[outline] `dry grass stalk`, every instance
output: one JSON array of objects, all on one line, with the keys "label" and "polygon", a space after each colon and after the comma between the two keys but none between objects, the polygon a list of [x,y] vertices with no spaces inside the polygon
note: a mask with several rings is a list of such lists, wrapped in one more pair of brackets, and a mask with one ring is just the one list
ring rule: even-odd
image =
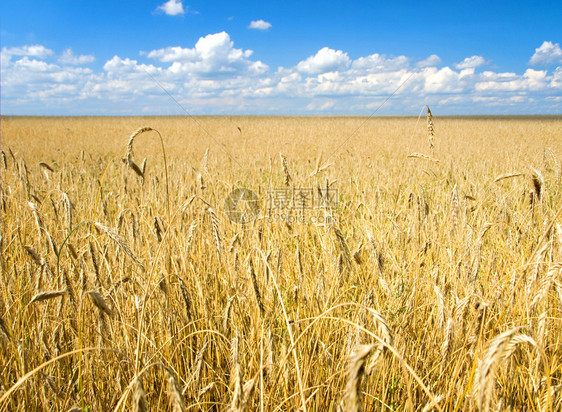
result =
[{"label": "dry grass stalk", "polygon": [[450,354],[452,341],[453,337],[453,332],[454,320],[451,318],[449,318],[445,329],[444,336],[444,340],[441,346],[441,353],[444,364],[445,367],[445,362],[447,361]]},{"label": "dry grass stalk", "polygon": [[208,166],[209,152],[209,148],[207,148],[205,152],[204,156],[202,160],[201,165],[202,170],[206,173],[208,173]]},{"label": "dry grass stalk", "polygon": [[144,158],[142,163],[140,167],[143,178],[144,179],[146,171],[147,158]]},{"label": "dry grass stalk", "polygon": [[249,257],[248,260],[248,270],[253,286],[260,313],[263,317],[265,314],[265,310],[264,306],[259,289],[253,264],[251,257]]},{"label": "dry grass stalk", "polygon": [[176,276],[179,281],[181,293],[184,303],[187,318],[191,320],[192,314],[192,304],[189,295],[186,283],[177,275]]},{"label": "dry grass stalk", "polygon": [[286,157],[282,154],[280,154],[280,157],[284,174],[285,177],[284,182],[287,187],[290,186],[290,183],[292,179],[290,174],[289,171],[287,162]]},{"label": "dry grass stalk", "polygon": [[362,398],[360,386],[365,370],[365,362],[368,355],[372,352],[376,345],[357,345],[350,356],[347,367],[347,382],[344,397],[342,402],[343,408],[342,410],[348,412],[360,412],[363,410],[362,403]]},{"label": "dry grass stalk", "polygon": [[168,377],[168,391],[170,408],[172,412],[186,412],[186,409],[180,385],[176,378],[176,375],[169,369],[167,369]]},{"label": "dry grass stalk", "polygon": [[243,396],[242,375],[241,366],[237,363],[234,368],[234,388],[231,406],[230,411],[235,412],[243,412]]},{"label": "dry grass stalk", "polygon": [[498,176],[494,179],[494,183],[496,183],[503,180],[521,176],[524,176],[525,174],[526,173],[518,172],[514,172],[512,173],[508,173],[502,174]]},{"label": "dry grass stalk", "polygon": [[48,164],[44,162],[40,162],[39,165],[47,181],[51,180],[50,179],[49,172],[54,172],[54,170]]},{"label": "dry grass stalk", "polygon": [[430,149],[434,149],[434,136],[435,132],[434,127],[432,115],[430,108],[427,105],[427,132]]},{"label": "dry grass stalk", "polygon": [[202,367],[204,358],[207,348],[209,344],[209,341],[206,341],[205,343],[197,353],[195,360],[195,364],[193,376],[193,380],[196,389],[198,387],[201,374]]},{"label": "dry grass stalk", "polygon": [[350,268],[351,264],[351,254],[344,235],[341,231],[338,226],[334,225],[333,229],[336,236],[338,246],[344,264],[346,268]]},{"label": "dry grass stalk", "polygon": [[544,179],[541,172],[535,168],[531,168],[532,172],[531,175],[531,179],[534,189],[534,191],[539,201],[542,197],[543,190],[544,184]]},{"label": "dry grass stalk", "polygon": [[75,260],[79,259],[78,258],[78,254],[75,248],[72,243],[67,242],[67,245],[66,243],[69,253],[70,251],[70,256]]},{"label": "dry grass stalk", "polygon": [[137,176],[139,176],[143,181],[144,182],[145,177],[141,167],[138,166],[133,160],[129,160],[128,165],[134,172]]},{"label": "dry grass stalk", "polygon": [[424,159],[430,161],[434,163],[439,163],[439,160],[427,155],[413,152],[415,153],[411,153],[406,157],[411,158],[417,158]]},{"label": "dry grass stalk", "polygon": [[136,256],[135,256],[130,248],[124,240],[115,232],[109,228],[95,221],[95,227],[104,233],[112,240],[117,243],[120,248],[130,257],[132,261],[143,269],[145,269],[143,265]]},{"label": "dry grass stalk", "polygon": [[231,384],[234,384],[232,401],[230,410],[233,412],[239,412],[242,410],[243,400],[243,394],[242,377],[243,373],[239,358],[239,342],[240,344],[239,330],[236,329],[235,337],[231,341],[231,355],[230,362],[231,372],[230,376]]},{"label": "dry grass stalk", "polygon": [[524,343],[528,343],[536,347],[535,341],[527,335],[521,334],[522,327],[516,327],[497,336],[490,341],[485,350],[482,357],[478,362],[478,367],[475,376],[474,392],[478,406],[481,411],[489,411],[494,389],[496,383],[495,376],[497,370],[501,362],[509,358],[519,344]]},{"label": "dry grass stalk", "polygon": [[86,292],[90,298],[93,304],[103,313],[107,314],[108,316],[112,316],[113,312],[107,304],[105,300],[100,293],[96,290],[91,290]]},{"label": "dry grass stalk", "polygon": [[209,214],[211,221],[211,227],[213,235],[216,250],[218,255],[219,261],[221,260],[221,240],[219,228],[219,221],[217,216],[213,209],[210,207],[208,207],[207,210]]},{"label": "dry grass stalk", "polygon": [[206,184],[205,186],[203,175],[200,173],[198,173],[197,176],[197,181],[200,188],[202,190],[206,189]]},{"label": "dry grass stalk", "polygon": [[223,332],[225,335],[228,334],[229,328],[229,319],[233,301],[236,297],[236,295],[232,295],[228,300],[225,306],[225,308],[223,312]]},{"label": "dry grass stalk", "polygon": [[142,382],[140,378],[136,378],[133,388],[132,409],[133,412],[148,412],[148,406],[145,393]]},{"label": "dry grass stalk", "polygon": [[250,406],[251,398],[254,392],[255,386],[255,379],[251,379],[245,383],[243,387],[243,399],[242,404],[241,411],[245,411],[250,410]]},{"label": "dry grass stalk", "polygon": [[209,392],[213,389],[214,389],[216,385],[215,382],[212,382],[200,390],[197,396],[199,399]]},{"label": "dry grass stalk", "polygon": [[44,265],[45,261],[31,246],[25,245],[24,244],[24,248],[32,259],[35,264],[40,267]]},{"label": "dry grass stalk", "polygon": [[37,208],[35,204],[31,202],[28,202],[28,206],[31,208],[33,215],[35,219],[36,225],[40,236],[45,229],[44,228],[44,224],[42,219],[38,212]]},{"label": "dry grass stalk", "polygon": [[66,212],[66,220],[67,226],[69,233],[72,229],[72,212],[73,206],[68,195],[64,192],[61,193],[62,197],[62,202],[65,208]]},{"label": "dry grass stalk", "polygon": [[197,219],[194,219],[189,228],[188,233],[186,248],[186,259],[189,259],[195,236],[195,233],[198,223]]},{"label": "dry grass stalk", "polygon": [[163,273],[161,273],[157,281],[159,289],[164,295],[165,296],[169,295],[168,294],[168,286],[166,280],[166,278]]},{"label": "dry grass stalk", "polygon": [[456,234],[460,233],[459,232],[459,224],[460,210],[458,190],[456,183],[455,185],[452,192],[452,212],[453,228],[453,232]]},{"label": "dry grass stalk", "polygon": [[1,315],[0,317],[0,330],[5,337],[9,340],[11,340],[11,336],[7,329],[5,322],[2,317]]},{"label": "dry grass stalk", "polygon": [[531,310],[534,310],[538,303],[546,299],[551,288],[554,283],[561,277],[562,273],[562,263],[556,263],[551,265],[546,275],[542,281],[539,289],[533,300],[530,305]]},{"label": "dry grass stalk", "polygon": [[363,263],[362,256],[362,251],[363,243],[361,243],[353,254],[353,258],[358,265],[360,265]]},{"label": "dry grass stalk", "polygon": [[139,135],[145,132],[155,130],[150,127],[141,127],[132,133],[129,139],[127,146],[127,150],[123,160],[129,165],[133,158],[133,147],[134,139]]},{"label": "dry grass stalk", "polygon": [[68,292],[65,290],[61,290],[57,291],[45,291],[37,293],[30,301],[29,303],[38,302],[56,298],[64,295]]},{"label": "dry grass stalk", "polygon": [[162,235],[164,231],[163,226],[161,219],[157,216],[155,216],[153,225],[155,233],[157,237],[158,243],[162,242]]},{"label": "dry grass stalk", "polygon": [[17,163],[15,156],[11,148],[12,147],[8,147],[8,151],[11,157],[13,164],[14,165],[18,164]]},{"label": "dry grass stalk", "polygon": [[49,247],[50,245],[51,250],[55,255],[55,257],[58,253],[58,249],[56,244],[50,233],[46,230],[44,230],[44,232],[46,236]]},{"label": "dry grass stalk", "polygon": [[443,395],[438,395],[440,396],[436,396],[435,399],[427,403],[422,410],[422,412],[428,412],[433,411],[438,404],[445,399],[445,396]]},{"label": "dry grass stalk", "polygon": [[62,272],[63,281],[70,298],[71,301],[75,309],[77,309],[77,303],[73,287],[71,281],[65,268],[63,268],[61,272]]}]

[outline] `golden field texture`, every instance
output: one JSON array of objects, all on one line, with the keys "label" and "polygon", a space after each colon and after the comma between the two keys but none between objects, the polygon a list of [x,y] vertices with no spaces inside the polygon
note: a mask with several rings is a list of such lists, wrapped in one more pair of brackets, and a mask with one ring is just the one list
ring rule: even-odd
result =
[{"label": "golden field texture", "polygon": [[[335,411],[427,411],[510,410],[551,411],[562,409],[562,117],[441,118],[434,112],[432,137],[425,118],[293,117],[2,118],[1,146],[0,411],[56,410]],[[292,193],[309,188],[317,198],[327,189],[337,190],[337,202],[299,210],[286,207],[282,214],[302,219],[290,222],[272,214],[270,191]],[[224,201],[235,188],[250,188],[259,198],[260,213],[245,226],[228,220]]]}]

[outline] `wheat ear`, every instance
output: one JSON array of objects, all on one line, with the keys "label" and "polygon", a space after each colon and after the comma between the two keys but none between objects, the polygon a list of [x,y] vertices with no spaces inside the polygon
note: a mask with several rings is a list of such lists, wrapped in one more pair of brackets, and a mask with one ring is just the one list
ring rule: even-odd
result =
[{"label": "wheat ear", "polygon": [[360,385],[365,371],[365,362],[367,357],[375,347],[375,345],[357,345],[351,354],[348,362],[347,371],[347,382],[343,402],[343,411],[350,412],[360,412],[363,410],[362,405]]},{"label": "wheat ear", "polygon": [[487,346],[482,357],[479,361],[475,376],[475,383],[474,390],[479,407],[481,411],[489,411],[495,384],[495,374],[501,361],[507,359],[514,351],[519,343],[528,343],[536,347],[535,341],[529,336],[520,333],[523,327],[517,327],[501,334],[492,339]]},{"label": "wheat ear", "polygon": [[427,132],[429,144],[431,149],[435,148],[434,147],[434,137],[435,133],[432,115],[430,108],[427,105]]},{"label": "wheat ear", "polygon": [[137,378],[134,383],[134,389],[132,403],[132,408],[133,412],[148,412],[148,407],[145,392],[140,378]]}]

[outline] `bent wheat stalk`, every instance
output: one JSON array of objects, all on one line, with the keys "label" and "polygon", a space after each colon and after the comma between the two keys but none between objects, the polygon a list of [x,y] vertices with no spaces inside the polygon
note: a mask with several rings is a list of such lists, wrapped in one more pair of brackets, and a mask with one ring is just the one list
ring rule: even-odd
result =
[{"label": "bent wheat stalk", "polygon": [[141,172],[144,179],[144,165],[142,170],[135,163],[135,165],[138,170],[135,170],[133,166],[133,145],[135,138],[141,134],[146,132],[153,131],[157,133],[159,138],[163,155],[165,178],[166,188],[166,192],[167,214],[168,221],[170,221],[170,211],[169,188],[168,170],[167,164],[166,153],[161,133],[157,130],[150,127],[141,127],[132,133],[129,139],[126,152],[122,160],[137,173]]}]

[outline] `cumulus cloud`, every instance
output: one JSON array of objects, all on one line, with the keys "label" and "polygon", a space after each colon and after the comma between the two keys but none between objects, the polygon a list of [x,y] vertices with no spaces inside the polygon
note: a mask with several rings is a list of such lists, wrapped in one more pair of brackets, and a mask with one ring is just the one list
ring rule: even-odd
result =
[{"label": "cumulus cloud", "polygon": [[310,74],[320,74],[332,71],[345,70],[350,65],[351,61],[347,54],[340,50],[334,50],[327,47],[324,47],[316,53],[316,55],[308,57],[306,60],[302,61],[296,66],[298,71]]},{"label": "cumulus cloud", "polygon": [[95,57],[92,55],[83,55],[75,56],[70,48],[65,50],[64,50],[58,60],[61,64],[80,65],[95,62]]},{"label": "cumulus cloud", "polygon": [[266,30],[272,27],[272,24],[261,19],[259,20],[251,21],[251,22],[247,28],[261,30]]},{"label": "cumulus cloud", "polygon": [[41,45],[30,45],[30,46],[2,48],[2,53],[3,57],[20,56],[24,56],[35,57],[40,59],[44,59],[54,54],[52,50],[45,47]]},{"label": "cumulus cloud", "polygon": [[157,10],[160,11],[164,12],[165,14],[173,16],[178,15],[182,15],[185,13],[183,5],[181,0],[168,0],[168,1],[161,5],[157,7]]},{"label": "cumulus cloud", "polygon": [[265,73],[269,67],[260,61],[255,61],[249,60],[254,51],[234,48],[234,44],[227,32],[222,32],[214,34],[210,34],[199,39],[193,48],[171,47],[150,51],[146,56],[166,63],[171,61],[170,72],[177,74],[184,73],[188,73],[203,76],[211,76],[223,74],[227,74],[232,76],[241,75],[255,75]]},{"label": "cumulus cloud", "polygon": [[391,58],[387,58],[385,55],[373,54],[368,56],[359,58],[352,63],[351,67],[355,70],[366,73],[386,72],[398,70],[407,68],[409,65],[409,59],[405,56],[400,56]]},{"label": "cumulus cloud", "polygon": [[487,64],[487,61],[481,56],[474,55],[474,56],[469,57],[465,58],[462,62],[454,64],[454,68],[461,69],[474,68]]},{"label": "cumulus cloud", "polygon": [[420,68],[430,67],[434,67],[440,65],[441,63],[441,59],[438,55],[434,54],[431,55],[425,59],[416,63],[416,66]]},{"label": "cumulus cloud", "polygon": [[490,72],[485,73],[481,81],[476,82],[475,87],[476,91],[497,92],[540,91],[545,89],[549,86],[549,81],[546,70],[539,71],[531,69],[527,69],[523,75],[519,76],[511,73],[509,74],[498,74]]},{"label": "cumulus cloud", "polygon": [[160,87],[165,89],[192,112],[199,114],[243,113],[258,114],[344,114],[348,113],[369,114],[391,95],[380,112],[386,114],[413,114],[431,97],[437,111],[443,113],[515,113],[519,112],[562,113],[562,66],[552,70],[527,69],[522,73],[487,70],[477,73],[476,68],[487,63],[482,56],[468,57],[456,65],[442,66],[439,56],[432,55],[419,62],[407,56],[388,56],[376,53],[351,59],[345,51],[325,47],[291,67],[272,70],[264,63],[255,58],[251,50],[237,48],[227,32],[221,32],[201,37],[195,44],[169,47],[140,53],[139,57],[117,55],[104,62],[102,70],[88,67],[94,58],[90,55],[75,55],[71,49],[55,52],[41,45],[2,48],[2,114],[178,114],[178,107]]},{"label": "cumulus cloud", "polygon": [[529,64],[537,66],[546,66],[551,64],[562,63],[562,50],[560,47],[559,43],[554,44],[549,41],[544,41],[540,47],[535,49],[535,52],[531,58]]}]

